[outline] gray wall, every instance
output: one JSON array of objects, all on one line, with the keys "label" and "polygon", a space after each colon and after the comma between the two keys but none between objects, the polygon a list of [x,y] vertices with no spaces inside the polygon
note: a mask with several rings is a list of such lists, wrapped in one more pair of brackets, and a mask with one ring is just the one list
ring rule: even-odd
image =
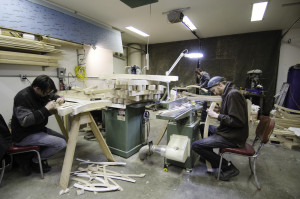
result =
[{"label": "gray wall", "polygon": [[[184,49],[188,49],[189,52],[193,52],[197,51],[201,48],[204,56],[201,61],[200,66],[201,69],[207,71],[212,76],[218,75],[223,76],[229,81],[233,81],[237,86],[245,88],[246,83],[247,71],[254,69],[260,69],[263,71],[262,82],[266,96],[264,106],[264,114],[268,114],[273,105],[273,97],[275,94],[277,76],[281,31],[277,30],[278,31],[269,31],[263,32],[242,34],[211,38],[201,39],[201,46],[199,47],[199,40],[191,40],[149,45],[150,63],[150,69],[148,74],[164,75],[166,71],[170,68],[179,55]],[[174,75],[179,76],[179,81],[171,84],[171,86],[184,86],[194,84],[196,83],[194,71],[197,67],[198,60],[182,58],[170,75]]]}]

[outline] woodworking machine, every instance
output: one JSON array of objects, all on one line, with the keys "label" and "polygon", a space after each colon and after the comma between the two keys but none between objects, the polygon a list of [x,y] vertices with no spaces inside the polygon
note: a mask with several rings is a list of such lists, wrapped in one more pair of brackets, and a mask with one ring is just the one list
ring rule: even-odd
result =
[{"label": "woodworking machine", "polygon": [[[169,102],[162,102],[161,104],[166,110],[163,111],[156,115],[157,119],[169,120],[167,127],[167,140],[168,144],[170,140],[173,135],[180,135],[189,139],[189,143],[191,143],[199,139],[199,125],[200,119],[197,115],[198,110],[202,109],[202,102],[193,103],[188,101],[186,97]],[[185,168],[189,171],[193,168],[195,162],[196,156],[191,149],[191,144],[189,146],[189,156],[185,162],[180,162],[173,159],[167,159],[167,164],[170,164]]]},{"label": "woodworking machine", "polygon": [[127,158],[139,151],[143,144],[145,140],[145,123],[144,123],[145,103],[139,103],[137,104],[127,105],[124,107],[119,108],[115,107],[111,107],[107,108],[104,112],[105,119],[106,139],[107,144],[109,147],[112,153],[118,155],[122,157]]}]

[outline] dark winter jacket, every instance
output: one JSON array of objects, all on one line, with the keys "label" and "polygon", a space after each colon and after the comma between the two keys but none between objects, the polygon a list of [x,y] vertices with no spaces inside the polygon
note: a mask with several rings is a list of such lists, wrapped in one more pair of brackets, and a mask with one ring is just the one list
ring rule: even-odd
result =
[{"label": "dark winter jacket", "polygon": [[242,147],[244,146],[249,134],[248,119],[247,105],[246,101],[244,97],[235,87],[231,82],[228,81],[222,94],[222,103],[220,113],[217,119],[220,121],[220,125],[217,129],[217,134],[221,135],[233,143],[237,144],[237,146]]},{"label": "dark winter jacket", "polygon": [[50,116],[50,112],[44,107],[48,102],[52,100],[56,100],[59,96],[55,95],[44,97],[42,97],[36,94],[32,86],[30,86],[18,92],[14,99],[14,103],[12,121],[11,125],[13,141],[16,142],[20,142],[24,138],[31,134],[43,131],[46,131],[46,126],[48,122],[48,117]]},{"label": "dark winter jacket", "polygon": [[210,79],[210,76],[207,72],[203,71],[202,70],[202,74],[200,78],[200,83],[199,85],[202,89],[203,88],[207,87],[207,85]]},{"label": "dark winter jacket", "polygon": [[6,153],[11,144],[11,139],[12,141],[11,134],[4,119],[0,113],[0,161],[2,158]]}]

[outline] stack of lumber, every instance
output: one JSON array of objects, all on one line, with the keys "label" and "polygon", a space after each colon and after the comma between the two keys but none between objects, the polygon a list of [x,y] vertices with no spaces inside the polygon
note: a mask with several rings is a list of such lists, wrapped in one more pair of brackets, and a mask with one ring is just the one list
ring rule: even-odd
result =
[{"label": "stack of lumber", "polygon": [[14,52],[6,51],[1,51],[0,49],[0,63],[7,64],[29,65],[38,66],[45,66],[58,67],[58,60],[62,59],[60,57],[53,56],[41,55],[26,53]]},{"label": "stack of lumber", "polygon": [[178,76],[171,76],[149,75],[143,75],[121,74],[111,74],[107,75],[102,75],[98,78],[106,80],[106,81],[110,88],[114,88],[110,94],[106,94],[106,98],[111,100],[114,104],[118,104],[127,105],[139,102],[160,100],[161,96],[165,92],[166,86],[160,84],[160,82],[165,82],[178,81]]},{"label": "stack of lumber", "polygon": [[289,130],[295,128],[300,128],[300,111],[295,110],[286,108],[275,104],[275,111],[274,109],[271,113],[275,121],[275,128],[273,132],[273,136],[270,138],[271,142],[278,142],[282,144],[289,149],[298,148],[300,147],[300,137],[293,132],[295,131]]},{"label": "stack of lumber", "polygon": [[55,49],[56,48],[52,45],[46,44],[46,43],[34,40],[16,37],[7,36],[3,35],[0,35],[0,47],[12,48],[17,49],[21,49],[33,51],[38,52],[46,52],[59,53],[62,51]]},{"label": "stack of lumber", "polygon": [[[5,51],[1,50],[0,53],[0,63],[7,64],[27,65],[38,66],[47,66],[58,67],[58,61],[62,58],[54,55],[63,51],[56,49],[56,47],[60,47],[62,45],[54,45],[40,41],[35,40],[35,36],[31,35],[32,37],[25,38],[25,34],[18,32],[10,30],[1,29],[0,33],[0,48],[5,49]],[[51,55],[38,55],[42,53],[43,54],[47,53],[51,53]]]},{"label": "stack of lumber", "polygon": [[275,111],[272,111],[276,125],[287,128],[292,127],[300,128],[300,111],[295,110],[286,108],[275,104]]}]

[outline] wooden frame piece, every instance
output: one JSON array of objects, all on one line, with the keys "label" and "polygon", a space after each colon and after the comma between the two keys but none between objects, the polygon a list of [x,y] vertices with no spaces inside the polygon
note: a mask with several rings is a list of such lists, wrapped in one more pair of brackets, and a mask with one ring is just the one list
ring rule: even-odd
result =
[{"label": "wooden frame piece", "polygon": [[[205,122],[203,137],[204,138],[208,137],[208,129],[210,124],[211,118],[208,114]],[[212,166],[211,166],[210,162],[206,161],[207,171],[209,172],[213,172]],[[213,109],[212,110],[215,108],[216,104],[216,102],[212,102],[209,109]]]}]

